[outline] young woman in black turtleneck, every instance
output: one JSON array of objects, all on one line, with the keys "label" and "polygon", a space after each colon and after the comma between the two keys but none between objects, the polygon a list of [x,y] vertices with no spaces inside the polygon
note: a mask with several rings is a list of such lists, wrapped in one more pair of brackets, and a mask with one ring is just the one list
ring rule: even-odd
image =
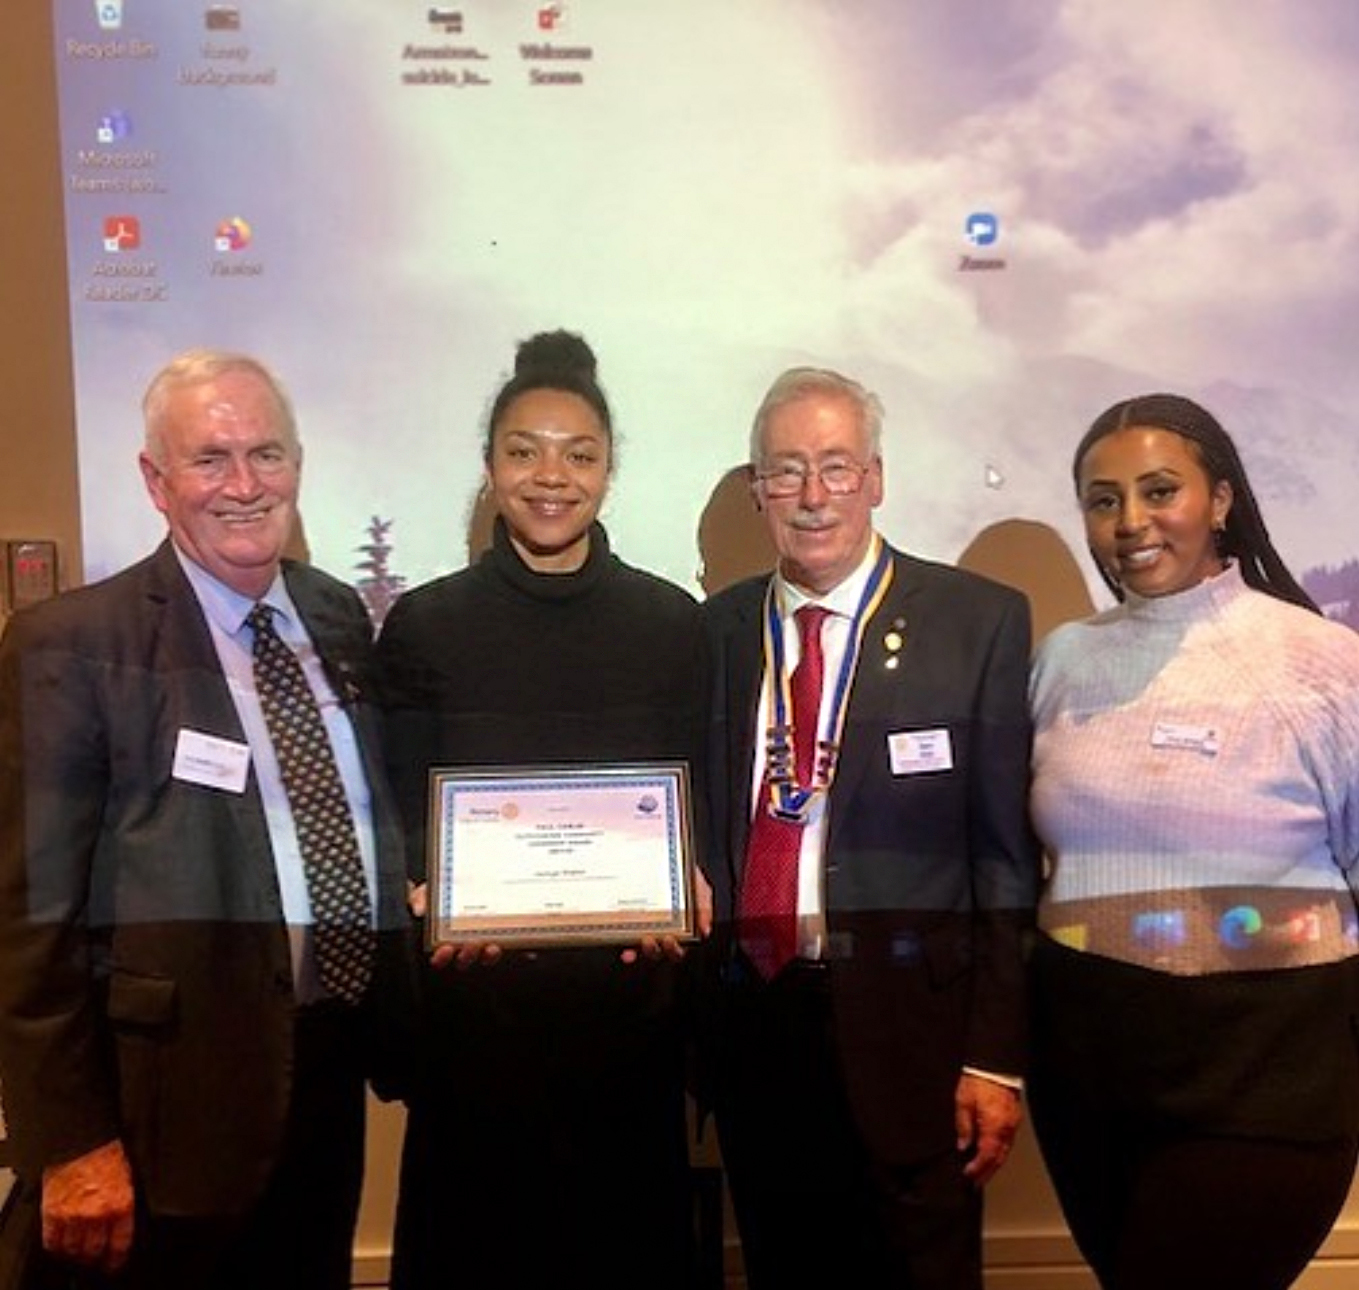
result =
[{"label": "young woman in black turtleneck", "polygon": [[[523,951],[440,946],[427,973],[423,1076],[412,1097],[403,1159],[392,1277],[393,1290],[460,1284],[511,1287],[685,1285],[690,1265],[690,1212],[684,1105],[684,1042],[677,947],[643,953],[602,947]],[[497,510],[492,546],[475,565],[405,594],[388,616],[379,645],[388,714],[391,773],[409,828],[413,874],[423,873],[429,767],[696,760],[704,717],[703,645],[696,604],[684,591],[619,561],[597,519],[613,466],[612,424],[589,347],[578,337],[557,331],[526,341],[491,411],[485,453],[487,485]]]}]

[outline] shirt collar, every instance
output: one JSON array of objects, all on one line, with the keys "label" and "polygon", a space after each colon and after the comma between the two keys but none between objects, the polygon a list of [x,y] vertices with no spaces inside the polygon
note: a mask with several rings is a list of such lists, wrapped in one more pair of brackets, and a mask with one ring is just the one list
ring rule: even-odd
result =
[{"label": "shirt collar", "polygon": [[850,619],[854,618],[875,565],[880,555],[882,539],[875,531],[864,556],[857,567],[832,590],[820,596],[805,591],[786,580],[780,572],[775,573],[775,590],[781,618],[786,620],[806,605],[818,605],[839,616]]},{"label": "shirt collar", "polygon": [[175,554],[207,618],[228,636],[237,636],[256,603],[266,603],[288,624],[298,622],[298,614],[289,594],[280,568],[265,594],[257,600],[235,591],[205,569],[172,543]]}]

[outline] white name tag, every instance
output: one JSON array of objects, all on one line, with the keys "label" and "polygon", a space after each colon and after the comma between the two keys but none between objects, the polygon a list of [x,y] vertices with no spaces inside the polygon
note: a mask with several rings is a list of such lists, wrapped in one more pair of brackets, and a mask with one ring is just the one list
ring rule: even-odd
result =
[{"label": "white name tag", "polygon": [[1151,746],[1158,748],[1181,749],[1199,752],[1209,755],[1215,755],[1220,747],[1217,731],[1214,727],[1157,721],[1154,725],[1151,737]]},{"label": "white name tag", "polygon": [[189,729],[181,729],[178,735],[172,773],[174,778],[189,783],[236,793],[244,792],[251,754],[247,745]]},{"label": "white name tag", "polygon": [[954,764],[949,729],[942,728],[934,730],[900,732],[887,736],[891,771],[895,776],[952,770]]}]

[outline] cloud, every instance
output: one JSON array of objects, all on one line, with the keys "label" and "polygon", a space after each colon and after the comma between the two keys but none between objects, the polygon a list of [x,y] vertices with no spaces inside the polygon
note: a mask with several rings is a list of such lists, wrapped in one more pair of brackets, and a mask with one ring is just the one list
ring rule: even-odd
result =
[{"label": "cloud", "polygon": [[[1008,299],[987,312],[987,321],[1024,353],[1079,354],[1166,372],[1168,380],[1248,379],[1299,383],[1343,403],[1358,391],[1347,339],[1359,330],[1359,303],[1349,286],[1359,268],[1359,177],[1353,164],[1357,132],[1351,107],[1356,23],[1340,3],[1308,7],[1308,24],[1298,31],[1291,10],[1262,3],[1233,5],[1229,24],[1220,6],[1203,1],[1113,6],[1093,2],[1067,4],[1027,31],[1026,76],[1018,90],[1002,44],[986,48],[1005,90],[965,106],[924,144],[917,134],[894,147],[876,132],[846,181],[859,274],[897,279],[903,258],[957,227],[969,199],[999,212],[1007,233]],[[945,256],[917,256],[915,269],[941,291],[967,300],[973,284],[951,277]],[[1333,18],[1339,48],[1324,56],[1329,28],[1321,14]],[[945,63],[932,73],[941,85],[953,70]],[[902,96],[917,102],[923,91],[916,81]],[[856,297],[876,294],[856,283]],[[934,303],[934,289],[915,293]]]}]

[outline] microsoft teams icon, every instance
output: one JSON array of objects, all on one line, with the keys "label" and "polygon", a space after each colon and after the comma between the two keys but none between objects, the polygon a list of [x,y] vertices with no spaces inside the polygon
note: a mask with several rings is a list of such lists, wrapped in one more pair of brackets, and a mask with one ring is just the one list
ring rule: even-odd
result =
[{"label": "microsoft teams icon", "polygon": [[96,129],[96,139],[103,144],[112,144],[127,139],[132,133],[132,122],[130,116],[124,111],[116,109],[101,114],[98,119]]},{"label": "microsoft teams icon", "polygon": [[969,243],[978,247],[990,246],[998,240],[999,232],[999,222],[996,216],[988,212],[974,212],[968,216],[965,225],[965,235]]}]

